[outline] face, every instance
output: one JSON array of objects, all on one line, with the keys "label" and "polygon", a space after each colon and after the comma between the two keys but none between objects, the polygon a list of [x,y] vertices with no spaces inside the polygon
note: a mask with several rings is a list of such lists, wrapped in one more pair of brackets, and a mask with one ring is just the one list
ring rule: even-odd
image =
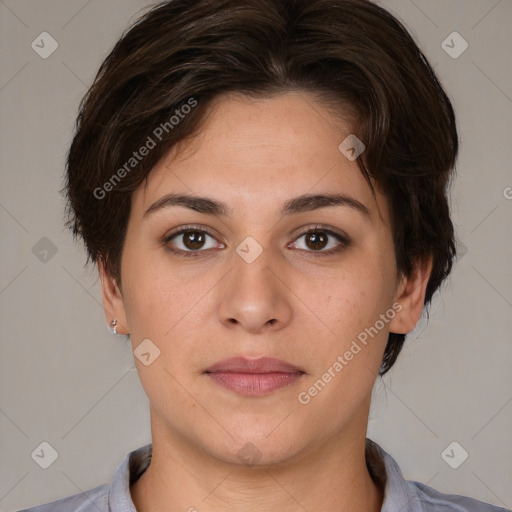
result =
[{"label": "face", "polygon": [[308,93],[291,93],[257,100],[234,94],[217,98],[199,135],[160,161],[133,197],[121,266],[122,290],[102,271],[105,307],[108,321],[117,316],[120,333],[129,333],[134,349],[149,355],[134,358],[140,378],[151,405],[153,437],[158,435],[222,461],[239,463],[243,458],[258,459],[260,464],[289,460],[319,448],[320,444],[366,431],[369,402],[389,333],[410,331],[421,313],[426,274],[408,280],[397,275],[388,207],[378,188],[376,201],[358,166],[337,148],[351,132],[349,127]]}]

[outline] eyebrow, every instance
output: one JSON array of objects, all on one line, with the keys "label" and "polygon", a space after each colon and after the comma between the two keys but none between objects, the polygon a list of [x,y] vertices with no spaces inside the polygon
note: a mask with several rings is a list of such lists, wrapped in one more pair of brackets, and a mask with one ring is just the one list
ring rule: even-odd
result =
[{"label": "eyebrow", "polygon": [[[281,210],[281,216],[301,213],[334,206],[340,206],[352,208],[367,217],[371,218],[370,210],[361,202],[349,196],[341,194],[306,194],[286,201]],[[225,204],[208,197],[203,197],[187,194],[178,194],[172,193],[164,196],[151,205],[144,213],[143,218],[163,209],[173,207],[179,206],[191,209],[200,213],[212,215],[220,217],[230,217],[233,211]]]}]

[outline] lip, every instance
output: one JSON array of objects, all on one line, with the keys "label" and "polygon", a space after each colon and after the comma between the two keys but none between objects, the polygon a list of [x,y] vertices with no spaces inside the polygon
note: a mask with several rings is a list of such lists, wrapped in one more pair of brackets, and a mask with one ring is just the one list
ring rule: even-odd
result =
[{"label": "lip", "polygon": [[218,384],[239,394],[247,396],[259,396],[268,394],[297,382],[305,372],[287,362],[277,359],[265,357],[253,359],[242,357],[235,357],[220,361],[206,370],[205,375]]},{"label": "lip", "polygon": [[248,358],[241,356],[229,358],[218,362],[206,370],[206,373],[228,372],[237,373],[249,373],[253,374],[260,373],[270,373],[275,372],[288,373],[301,372],[301,369],[281,360],[267,357],[255,358]]}]

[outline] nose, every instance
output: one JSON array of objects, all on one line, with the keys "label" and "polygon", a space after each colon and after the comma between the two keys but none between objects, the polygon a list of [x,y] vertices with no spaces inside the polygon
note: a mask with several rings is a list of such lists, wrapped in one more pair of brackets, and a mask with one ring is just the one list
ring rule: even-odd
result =
[{"label": "nose", "polygon": [[268,331],[280,330],[290,323],[293,314],[292,305],[290,301],[292,293],[285,283],[283,269],[279,269],[276,258],[272,258],[271,249],[264,249],[257,259],[249,263],[236,253],[233,254],[233,268],[222,282],[218,311],[219,319],[228,329],[242,329],[249,333],[255,334]]}]

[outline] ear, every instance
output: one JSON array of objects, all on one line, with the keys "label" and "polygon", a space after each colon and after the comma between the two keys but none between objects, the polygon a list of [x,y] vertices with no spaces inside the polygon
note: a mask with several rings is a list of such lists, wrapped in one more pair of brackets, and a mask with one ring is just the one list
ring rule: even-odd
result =
[{"label": "ear", "polygon": [[111,327],[112,320],[117,319],[117,334],[129,334],[126,314],[123,296],[115,278],[107,270],[103,259],[98,264],[98,265],[102,289],[102,298],[107,325]]},{"label": "ear", "polygon": [[410,277],[403,276],[397,288],[397,292],[395,296],[395,302],[400,304],[401,308],[390,322],[390,332],[398,334],[407,334],[413,330],[420,318],[423,310],[426,289],[432,268],[432,257],[417,260]]}]

